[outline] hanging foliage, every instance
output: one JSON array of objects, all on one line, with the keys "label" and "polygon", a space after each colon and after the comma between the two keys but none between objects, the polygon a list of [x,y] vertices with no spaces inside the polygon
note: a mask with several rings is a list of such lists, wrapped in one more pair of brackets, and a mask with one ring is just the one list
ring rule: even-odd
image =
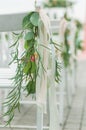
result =
[{"label": "hanging foliage", "polygon": [[[15,43],[11,46],[11,48],[15,48],[15,50],[12,54],[12,60],[10,64],[12,63],[16,63],[17,67],[16,69],[16,73],[14,77],[12,78],[13,82],[12,87],[13,85],[13,88],[8,95],[6,101],[4,102],[4,106],[8,106],[9,109],[7,111],[4,115],[5,116],[9,116],[9,118],[7,122],[6,121],[7,125],[11,122],[13,118],[15,113],[15,110],[17,107],[19,111],[20,109],[20,105],[21,89],[22,89],[27,92],[27,97],[29,94],[33,94],[36,93],[36,81],[37,77],[39,74],[39,62],[44,72],[45,70],[40,53],[38,50],[39,42],[38,44],[39,34],[39,29],[41,24],[43,24],[42,19],[40,17],[39,12],[33,11],[35,12],[31,12],[26,16],[25,16],[22,23],[23,29],[23,31],[22,32],[17,34],[18,33],[13,33],[14,36],[15,34],[16,39]],[[58,83],[60,79],[59,78],[60,75],[59,72],[60,67],[57,61],[56,62],[56,78],[55,78]],[[20,39],[21,39],[23,38],[24,47],[24,51],[22,53],[20,57],[19,55],[19,45],[21,45]],[[58,45],[52,41],[51,37],[50,39],[50,44],[53,44],[56,49],[58,49]],[[43,48],[50,49],[43,45],[42,45]],[[41,45],[41,43],[39,44]]]},{"label": "hanging foliage", "polygon": [[70,45],[68,39],[70,33],[70,29],[68,28],[67,27],[64,33],[64,39],[63,48],[62,55],[64,63],[64,66],[67,67],[70,65],[70,55],[71,57],[70,50]]},{"label": "hanging foliage", "polygon": [[81,38],[80,37],[80,32],[81,32],[83,27],[81,23],[77,20],[75,20],[76,29],[75,38],[75,54],[77,54],[77,50],[83,50],[83,42]]}]

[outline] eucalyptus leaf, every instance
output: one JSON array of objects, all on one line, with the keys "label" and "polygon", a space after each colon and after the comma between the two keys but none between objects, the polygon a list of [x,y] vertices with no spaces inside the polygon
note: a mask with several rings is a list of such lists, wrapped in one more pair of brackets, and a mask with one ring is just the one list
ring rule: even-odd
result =
[{"label": "eucalyptus leaf", "polygon": [[24,46],[25,49],[28,49],[28,41],[25,41]]},{"label": "eucalyptus leaf", "polygon": [[32,14],[30,18],[31,23],[35,26],[38,26],[39,18],[39,13],[36,12]]},{"label": "eucalyptus leaf", "polygon": [[22,22],[22,27],[25,29],[30,27],[31,26],[30,17],[34,12],[30,12],[27,16],[25,16]]},{"label": "eucalyptus leaf", "polygon": [[32,40],[34,37],[34,33],[32,31],[28,32],[25,36],[25,40]]}]

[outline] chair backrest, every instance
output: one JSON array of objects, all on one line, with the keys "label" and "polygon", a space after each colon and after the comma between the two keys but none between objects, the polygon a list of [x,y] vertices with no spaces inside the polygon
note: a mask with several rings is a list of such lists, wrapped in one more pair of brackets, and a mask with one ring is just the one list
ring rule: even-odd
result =
[{"label": "chair backrest", "polygon": [[2,89],[6,88],[10,88],[12,85],[11,86],[12,82],[10,79],[14,76],[14,73],[12,69],[8,68],[0,68],[0,88],[4,88]]},{"label": "chair backrest", "polygon": [[22,21],[24,17],[27,13],[19,13],[21,14],[16,13],[18,14],[12,14],[0,15],[0,32],[6,32],[10,31],[10,32],[14,31],[18,31],[22,29]]},{"label": "chair backrest", "polygon": [[[9,32],[16,31],[22,30],[22,21],[25,15],[27,15],[27,13],[18,13],[14,14],[2,14],[4,15],[0,14],[0,32],[6,32],[11,31]],[[12,81],[8,79],[12,78],[14,73],[13,70],[7,67],[8,68],[2,67],[0,69],[0,88],[4,87],[8,87],[9,89],[11,82]],[[3,42],[2,44],[4,44]]]}]

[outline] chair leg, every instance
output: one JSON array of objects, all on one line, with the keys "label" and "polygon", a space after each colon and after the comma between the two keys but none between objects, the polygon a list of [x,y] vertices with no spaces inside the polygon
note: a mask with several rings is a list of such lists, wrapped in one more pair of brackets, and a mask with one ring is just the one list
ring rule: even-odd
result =
[{"label": "chair leg", "polygon": [[60,125],[64,124],[63,123],[64,111],[64,87],[62,86],[60,86],[60,92],[59,99],[60,105],[59,106],[60,118]]},{"label": "chair leg", "polygon": [[75,85],[75,73],[76,73],[74,68],[73,67],[72,78],[72,95],[75,95],[75,88],[76,90]]},{"label": "chair leg", "polygon": [[2,90],[0,88],[0,115],[2,115]]},{"label": "chair leg", "polygon": [[70,76],[72,83],[72,87],[71,85],[72,88],[71,93],[72,91],[72,96],[76,95],[75,94],[75,91],[76,87],[75,89],[75,84],[76,80],[75,82],[76,78],[76,72],[75,67],[73,62],[72,65],[72,71],[71,78]]},{"label": "chair leg", "polygon": [[59,91],[60,93],[59,98],[59,102],[60,102],[59,106],[60,120],[60,125],[63,125],[63,122],[64,118],[63,120],[64,116],[64,107],[65,103],[64,105],[65,93],[65,77],[64,72],[65,71],[61,70],[61,76],[62,80],[59,84]]},{"label": "chair leg", "polygon": [[[5,89],[4,92],[4,102],[7,97],[8,93],[8,89]],[[3,113],[6,113],[8,109],[7,105],[6,107],[3,108]],[[9,116],[6,116],[2,118],[4,119],[2,120],[7,121],[9,117]]]},{"label": "chair leg", "polygon": [[59,115],[59,111],[57,107],[56,93],[56,89],[53,83],[55,82],[52,82],[52,79],[49,84],[50,87],[48,88],[49,94],[49,109],[50,115],[49,113],[50,119],[49,117],[50,121],[49,124],[50,122],[50,129],[48,130],[60,130],[60,124]]},{"label": "chair leg", "polygon": [[65,84],[66,92],[66,96],[67,104],[70,109],[71,106],[72,98],[71,91],[71,87],[69,83],[68,85],[69,77],[67,69],[65,69]]},{"label": "chair leg", "polygon": [[43,130],[43,111],[41,107],[39,106],[37,106],[37,130]]}]

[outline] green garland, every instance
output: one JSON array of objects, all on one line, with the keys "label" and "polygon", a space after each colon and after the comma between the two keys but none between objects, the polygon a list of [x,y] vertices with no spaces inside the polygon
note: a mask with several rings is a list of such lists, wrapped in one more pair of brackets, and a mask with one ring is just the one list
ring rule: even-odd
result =
[{"label": "green garland", "polygon": [[[8,106],[9,109],[7,111],[4,115],[5,116],[9,116],[9,118],[7,122],[6,123],[7,125],[10,124],[13,118],[15,113],[15,110],[17,107],[20,112],[20,105],[21,91],[22,89],[27,92],[27,97],[30,94],[34,94],[36,91],[36,79],[39,74],[39,64],[40,62],[44,72],[45,70],[43,66],[42,59],[39,52],[38,51],[37,47],[38,47],[39,30],[38,29],[40,18],[39,13],[34,11],[35,12],[31,12],[26,16],[25,16],[22,23],[23,29],[24,30],[20,33],[19,34],[15,33],[14,34],[16,38],[16,40],[14,44],[11,47],[15,48],[15,50],[12,54],[12,60],[10,64],[12,63],[16,63],[17,65],[16,73],[14,77],[12,78],[14,87],[10,92],[7,97],[6,101],[4,102],[4,106]],[[19,56],[19,52],[18,50],[19,44],[23,44],[19,42],[24,36],[24,51],[20,57]],[[56,75],[55,79],[58,83],[60,79],[59,77],[60,77],[59,69],[60,71],[60,66],[57,60],[56,63]],[[56,49],[58,49],[58,45],[52,41],[52,39],[51,38],[50,44],[52,44],[54,45]],[[46,46],[41,46],[44,47]],[[47,47],[46,49],[48,49]]]},{"label": "green garland", "polygon": [[62,7],[66,8],[67,7],[72,7],[74,3],[70,1],[64,0],[58,0],[56,1],[49,1],[48,3],[44,3],[44,6],[47,7]]},{"label": "green garland", "polygon": [[64,40],[63,47],[62,56],[64,64],[64,65],[66,68],[70,66],[70,56],[71,58],[70,50],[70,46],[68,40],[68,39],[70,32],[69,28],[66,28],[64,35]]}]

